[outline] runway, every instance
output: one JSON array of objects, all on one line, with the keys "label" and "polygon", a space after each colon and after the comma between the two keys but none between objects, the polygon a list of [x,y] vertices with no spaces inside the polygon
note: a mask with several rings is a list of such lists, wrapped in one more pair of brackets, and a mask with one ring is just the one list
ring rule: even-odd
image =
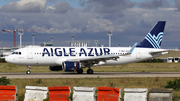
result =
[{"label": "runway", "polygon": [[32,73],[29,75],[28,75],[25,73],[0,73],[0,76],[6,76],[6,77],[11,79],[18,78],[22,79],[27,78],[119,78],[124,77],[122,78],[138,77],[180,77],[180,72],[96,72],[93,74],[85,74],[87,73],[82,74],[78,74],[75,72],[52,72],[48,73]]}]

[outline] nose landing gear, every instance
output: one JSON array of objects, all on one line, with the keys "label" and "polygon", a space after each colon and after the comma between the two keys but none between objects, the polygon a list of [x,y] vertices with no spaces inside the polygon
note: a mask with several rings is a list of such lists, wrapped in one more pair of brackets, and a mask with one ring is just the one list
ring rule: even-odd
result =
[{"label": "nose landing gear", "polygon": [[28,71],[27,69],[26,74],[31,74],[30,68],[32,67],[30,66],[26,66],[28,67]]}]

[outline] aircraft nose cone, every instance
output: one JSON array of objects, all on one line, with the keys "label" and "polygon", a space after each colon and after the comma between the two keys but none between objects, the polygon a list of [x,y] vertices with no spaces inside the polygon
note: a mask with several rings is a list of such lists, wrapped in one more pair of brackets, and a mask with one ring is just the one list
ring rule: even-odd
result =
[{"label": "aircraft nose cone", "polygon": [[12,62],[12,58],[8,56],[5,58],[5,60],[6,62],[11,63]]}]

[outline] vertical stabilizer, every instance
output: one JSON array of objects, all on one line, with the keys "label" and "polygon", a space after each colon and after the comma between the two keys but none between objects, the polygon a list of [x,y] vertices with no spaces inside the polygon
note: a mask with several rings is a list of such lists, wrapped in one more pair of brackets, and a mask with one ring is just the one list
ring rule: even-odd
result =
[{"label": "vertical stabilizer", "polygon": [[146,36],[142,42],[137,45],[137,47],[148,48],[154,48],[159,49],[161,45],[163,35],[166,22],[167,21],[158,21],[156,25],[155,23],[155,25]]}]

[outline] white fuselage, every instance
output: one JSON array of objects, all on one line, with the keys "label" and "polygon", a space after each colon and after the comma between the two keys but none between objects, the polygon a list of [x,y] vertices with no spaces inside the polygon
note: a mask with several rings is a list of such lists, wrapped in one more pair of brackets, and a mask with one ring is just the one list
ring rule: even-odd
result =
[{"label": "white fuselage", "polygon": [[[112,55],[110,54],[121,55],[126,53],[132,48],[130,47],[29,47],[25,48],[22,48],[17,50],[11,55],[5,58],[7,62],[18,65],[37,66],[41,65],[44,66],[44,65],[51,66],[55,66],[62,65],[63,62],[69,60],[76,60],[84,58],[84,59],[89,58],[94,58],[99,56]],[[130,63],[137,62],[155,57],[168,53],[166,52],[162,52],[166,50],[161,49],[147,48],[135,48],[132,54],[124,56],[119,56],[119,58],[115,59],[106,60],[104,63],[104,61],[100,61],[98,64],[94,64],[93,66],[104,65],[119,65],[126,64]],[[151,54],[152,52],[156,53],[157,51],[157,54]]]}]

